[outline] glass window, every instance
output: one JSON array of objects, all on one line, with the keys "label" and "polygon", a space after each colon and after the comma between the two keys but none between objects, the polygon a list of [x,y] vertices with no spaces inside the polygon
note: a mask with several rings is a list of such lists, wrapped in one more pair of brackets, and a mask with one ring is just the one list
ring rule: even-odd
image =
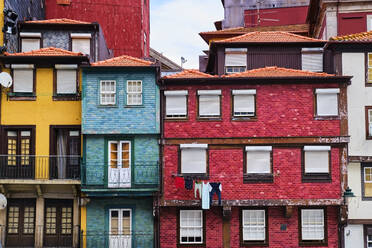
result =
[{"label": "glass window", "polygon": [[202,117],[209,118],[221,117],[220,108],[220,100],[221,90],[198,90],[199,108],[199,117],[204,118]]},{"label": "glass window", "polygon": [[127,105],[142,105],[142,81],[127,81]]},{"label": "glass window", "polygon": [[116,81],[108,81],[104,80],[106,81],[100,81],[100,104],[103,105],[115,105],[116,103]]},{"label": "glass window", "polygon": [[372,197],[372,166],[370,167],[365,167],[363,168],[364,180],[363,186],[364,188],[364,197]]},{"label": "glass window", "polygon": [[203,214],[202,210],[180,210],[180,233],[179,231],[180,238],[179,239],[181,244],[199,244],[203,243]]},{"label": "glass window", "polygon": [[319,116],[338,116],[338,95],[340,90],[338,89],[316,89],[315,94],[316,92],[316,115]]},{"label": "glass window", "polygon": [[262,173],[271,173],[271,155],[272,147],[270,146],[247,146],[246,149],[246,160],[247,166],[246,170],[247,174]]},{"label": "glass window", "polygon": [[330,146],[305,146],[304,149],[305,154],[304,155],[304,170],[305,174],[310,173],[329,173],[329,155],[331,148]]},{"label": "glass window", "polygon": [[166,98],[166,117],[169,118],[183,118],[187,117],[187,97],[188,91],[186,90],[184,91],[165,91],[164,94]]},{"label": "glass window", "polygon": [[324,210],[322,209],[302,209],[301,212],[301,236],[303,241],[323,241],[325,238],[324,214]]},{"label": "glass window", "polygon": [[233,99],[233,116],[236,117],[254,117],[255,115],[255,98],[256,90],[234,90],[232,91]]},{"label": "glass window", "polygon": [[266,239],[266,227],[265,214],[265,210],[242,210],[242,227],[243,241],[265,241]]},{"label": "glass window", "polygon": [[32,94],[34,91],[34,73],[33,69],[21,68],[17,69],[13,69],[13,92],[15,93],[28,94]]},{"label": "glass window", "polygon": [[57,71],[56,69],[57,82],[56,80],[57,86],[56,93],[59,94],[76,94],[77,92],[77,72],[76,70],[72,70],[58,69]]}]

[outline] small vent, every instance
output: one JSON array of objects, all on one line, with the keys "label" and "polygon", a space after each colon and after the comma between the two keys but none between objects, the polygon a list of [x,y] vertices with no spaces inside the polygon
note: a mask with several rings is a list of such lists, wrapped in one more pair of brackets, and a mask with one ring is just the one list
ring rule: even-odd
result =
[{"label": "small vent", "polygon": [[62,5],[70,5],[71,4],[71,0],[57,0],[57,4]]}]

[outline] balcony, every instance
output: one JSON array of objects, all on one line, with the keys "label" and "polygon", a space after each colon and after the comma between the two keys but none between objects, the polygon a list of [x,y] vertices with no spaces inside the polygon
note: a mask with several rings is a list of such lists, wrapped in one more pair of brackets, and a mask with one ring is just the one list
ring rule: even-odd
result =
[{"label": "balcony", "polygon": [[153,233],[141,232],[128,232],[127,234],[125,230],[121,235],[116,231],[112,232],[99,232],[101,233],[93,232],[81,232],[81,238],[80,236],[81,243],[81,247],[97,247],[108,247],[120,248],[143,247],[153,247]]},{"label": "balcony", "polygon": [[14,155],[0,155],[0,179],[51,179],[49,180],[59,179],[80,180],[80,156],[56,156]]},{"label": "balcony", "polygon": [[134,191],[139,189],[148,190],[157,189],[159,185],[159,166],[157,161],[152,162],[146,161],[136,161],[136,163],[131,165],[129,168],[112,168],[106,164],[100,163],[92,163],[82,162],[82,189],[100,189],[104,190],[113,189],[113,191],[120,189],[124,189],[128,191]]}]

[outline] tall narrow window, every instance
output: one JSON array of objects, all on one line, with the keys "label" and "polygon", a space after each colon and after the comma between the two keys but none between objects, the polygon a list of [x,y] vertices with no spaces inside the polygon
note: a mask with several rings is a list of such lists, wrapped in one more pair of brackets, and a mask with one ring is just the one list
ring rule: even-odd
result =
[{"label": "tall narrow window", "polygon": [[169,118],[186,118],[187,116],[187,99],[188,91],[186,90],[182,90],[180,91],[165,91],[164,94],[166,98],[166,117]]},{"label": "tall narrow window", "polygon": [[108,168],[108,186],[112,188],[131,187],[131,141],[119,141],[113,140],[108,142],[109,149],[108,160],[109,163]]},{"label": "tall narrow window", "polygon": [[367,56],[367,84],[368,86],[372,85],[372,53],[368,53]]},{"label": "tall narrow window", "polygon": [[372,106],[369,106],[365,107],[366,114],[365,112],[366,120],[366,124],[365,122],[366,128],[366,138],[368,139],[372,139]]},{"label": "tall narrow window", "polygon": [[316,116],[320,116],[321,117],[323,116],[328,117],[337,116],[339,115],[338,100],[338,95],[340,91],[340,89],[317,89],[315,90],[316,98]]},{"label": "tall narrow window", "polygon": [[142,105],[142,81],[127,81],[127,105]]},{"label": "tall narrow window", "polygon": [[220,108],[221,90],[198,90],[199,110],[198,108],[199,117],[202,118],[219,118],[221,115]]},{"label": "tall narrow window", "polygon": [[233,117],[238,117],[236,118],[243,117],[253,117],[256,115],[255,110],[255,100],[256,90],[234,90],[232,91],[233,99]]},{"label": "tall narrow window", "polygon": [[16,65],[14,64],[11,66],[13,70],[12,72],[13,74],[13,92],[17,95],[33,95],[34,93],[34,65],[22,65],[18,64]]},{"label": "tall narrow window", "polygon": [[362,172],[363,178],[362,187],[363,199],[371,200],[372,198],[372,164],[368,163],[363,163],[362,166]]},{"label": "tall narrow window", "polygon": [[310,243],[308,244],[317,243],[325,243],[326,239],[325,218],[325,213],[324,209],[302,209],[300,210],[301,222],[301,229],[300,227],[301,233],[301,238],[300,242],[304,244],[305,243]]},{"label": "tall narrow window", "polygon": [[201,210],[180,210],[179,221],[179,243],[182,244],[201,244],[204,242],[203,237],[203,211]]},{"label": "tall narrow window", "polygon": [[250,244],[266,244],[267,242],[266,236],[267,228],[265,213],[265,210],[242,210],[242,239],[243,243]]},{"label": "tall narrow window", "polygon": [[100,104],[103,105],[115,105],[116,103],[116,81],[108,80],[104,80],[100,81]]},{"label": "tall narrow window", "polygon": [[21,42],[21,52],[28,52],[33,50],[37,50],[41,48],[41,33],[22,32],[20,32]]},{"label": "tall narrow window", "polygon": [[89,33],[73,33],[72,35],[71,33],[72,47],[72,51],[75,52],[80,52],[84,54],[90,55],[91,45],[90,47],[91,39],[91,34]]},{"label": "tall narrow window", "polygon": [[58,95],[67,95],[76,94],[77,92],[77,65],[57,65],[56,63],[55,67],[56,71],[56,86],[55,93]]},{"label": "tall narrow window", "polygon": [[207,172],[207,151],[208,145],[206,144],[182,144],[180,145],[181,153],[181,164],[180,169],[181,167],[181,173],[190,174],[206,174]]}]

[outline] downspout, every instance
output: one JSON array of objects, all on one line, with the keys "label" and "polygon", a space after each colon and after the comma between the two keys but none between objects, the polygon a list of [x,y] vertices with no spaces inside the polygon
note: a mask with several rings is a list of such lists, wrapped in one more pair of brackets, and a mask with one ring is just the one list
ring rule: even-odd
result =
[{"label": "downspout", "polygon": [[336,28],[336,33],[337,31],[336,36],[340,33],[338,32],[339,30],[339,24],[338,22],[339,18],[338,20],[339,16],[339,6],[340,0],[337,0],[336,11],[336,19],[337,23]]}]

